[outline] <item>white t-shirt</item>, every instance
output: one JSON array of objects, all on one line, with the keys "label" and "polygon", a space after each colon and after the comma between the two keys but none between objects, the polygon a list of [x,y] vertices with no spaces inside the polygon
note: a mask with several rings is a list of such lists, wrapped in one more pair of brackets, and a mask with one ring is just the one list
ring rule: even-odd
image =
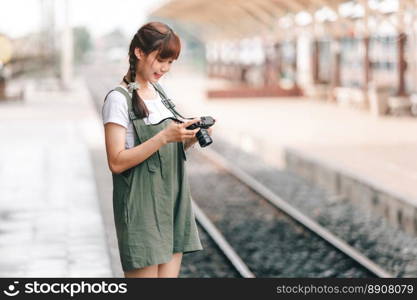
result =
[{"label": "white t-shirt", "polygon": [[[110,122],[118,124],[126,128],[125,148],[128,149],[134,147],[134,137],[135,137],[133,124],[128,115],[128,107],[125,96],[121,93],[114,90],[108,94],[107,98],[102,107],[102,113],[103,125]],[[157,123],[163,119],[169,117],[174,117],[171,111],[167,109],[161,101],[161,97],[157,91],[155,91],[157,96],[153,99],[144,100],[144,102],[149,111],[149,116],[143,120],[145,124],[153,124]],[[125,87],[121,85],[118,86],[121,87],[127,91]]]}]

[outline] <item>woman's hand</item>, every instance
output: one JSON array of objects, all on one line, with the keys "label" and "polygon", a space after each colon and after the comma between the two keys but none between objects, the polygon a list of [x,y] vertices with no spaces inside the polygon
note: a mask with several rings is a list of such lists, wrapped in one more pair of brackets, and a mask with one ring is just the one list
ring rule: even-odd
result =
[{"label": "woman's hand", "polygon": [[212,136],[213,126],[212,126],[207,129],[209,135]]},{"label": "woman's hand", "polygon": [[161,130],[161,135],[163,143],[166,144],[173,142],[182,142],[188,139],[194,138],[196,134],[200,129],[201,128],[197,128],[193,130],[185,129],[189,126],[200,121],[200,118],[195,118],[195,119],[182,123],[178,123],[174,121],[172,121],[162,132]]},{"label": "woman's hand", "polygon": [[[196,135],[195,137],[189,138],[184,141],[184,149],[186,150],[190,148],[192,146],[198,141]],[[212,126],[207,129],[208,133],[210,136],[212,135],[213,127],[214,126]]]}]

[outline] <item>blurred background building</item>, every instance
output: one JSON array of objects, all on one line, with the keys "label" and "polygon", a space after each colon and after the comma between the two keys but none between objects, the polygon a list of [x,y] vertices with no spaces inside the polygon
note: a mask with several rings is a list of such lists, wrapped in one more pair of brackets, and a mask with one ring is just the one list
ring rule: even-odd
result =
[{"label": "blurred background building", "polygon": [[[243,83],[247,87],[254,87],[244,93],[253,93],[260,88],[264,93],[278,96],[289,94],[298,95],[302,94],[314,98],[358,107],[369,110],[376,115],[389,113],[393,114],[408,113],[416,110],[412,103],[416,78],[416,38],[415,5],[414,1],[346,1],[316,0],[281,1],[277,0],[235,1],[179,1],[172,1],[153,12],[154,16],[170,19],[186,24],[184,28],[192,28],[200,37],[205,46],[206,53],[207,73],[212,77],[227,78],[230,82]],[[213,91],[212,96],[218,95],[218,92]]]},{"label": "blurred background building", "polygon": [[[135,28],[145,21],[145,14],[149,12],[148,18],[166,21],[178,31],[186,45],[182,58],[205,70],[211,78],[222,78],[234,84],[226,90],[209,90],[210,98],[222,95],[235,96],[249,95],[296,96],[305,95],[313,98],[368,110],[374,115],[393,114],[409,114],[415,112],[415,83],[417,74],[415,5],[414,1],[383,0],[357,1],[304,0],[290,1],[266,0],[246,1],[230,0],[209,2],[194,0],[162,1],[151,2],[137,16],[130,8],[135,6],[134,2],[122,1],[113,12],[110,5],[91,1],[86,8],[101,9],[97,22],[86,13],[79,14],[82,5],[80,1],[63,1],[33,0],[28,2],[38,11],[38,26],[30,24],[19,35],[10,21],[1,25],[3,52],[8,53],[12,50],[12,56],[6,54],[2,61],[2,77],[13,76],[41,67],[48,67],[61,77],[71,64],[62,65],[69,59],[75,63],[87,62],[97,58],[97,53],[111,60],[124,59],[126,45]],[[129,22],[116,20],[114,16],[116,12],[124,12]],[[68,48],[72,49],[74,58],[61,59],[68,56]],[[10,2],[3,5],[19,6],[19,1]],[[71,26],[71,36],[65,29]],[[87,56],[94,50],[95,56]],[[74,46],[63,46],[71,42]]]}]

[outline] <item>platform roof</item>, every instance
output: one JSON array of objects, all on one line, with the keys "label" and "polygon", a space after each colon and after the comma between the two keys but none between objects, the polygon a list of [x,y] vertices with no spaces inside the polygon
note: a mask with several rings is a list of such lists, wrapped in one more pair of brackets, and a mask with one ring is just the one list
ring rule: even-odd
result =
[{"label": "platform roof", "polygon": [[[243,37],[267,31],[276,30],[278,21],[281,17],[288,16],[293,16],[303,11],[307,12],[311,14],[325,7],[337,12],[340,4],[349,1],[345,0],[210,0],[171,0],[153,12],[152,16],[164,18],[186,23],[200,31],[204,38],[223,37]],[[356,2],[361,2],[361,0],[357,0]]]}]

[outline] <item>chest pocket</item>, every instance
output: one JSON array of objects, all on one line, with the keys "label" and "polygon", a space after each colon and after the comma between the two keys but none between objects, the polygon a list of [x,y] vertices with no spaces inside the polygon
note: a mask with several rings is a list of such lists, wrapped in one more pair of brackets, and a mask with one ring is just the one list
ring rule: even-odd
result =
[{"label": "chest pocket", "polygon": [[[143,143],[157,134],[166,127],[166,121],[158,125],[146,125],[141,119],[133,120],[135,130],[140,142]],[[165,147],[161,147],[160,149],[153,153],[150,157],[145,160],[145,162],[150,172],[156,172],[161,169],[161,163],[166,155]]]}]

